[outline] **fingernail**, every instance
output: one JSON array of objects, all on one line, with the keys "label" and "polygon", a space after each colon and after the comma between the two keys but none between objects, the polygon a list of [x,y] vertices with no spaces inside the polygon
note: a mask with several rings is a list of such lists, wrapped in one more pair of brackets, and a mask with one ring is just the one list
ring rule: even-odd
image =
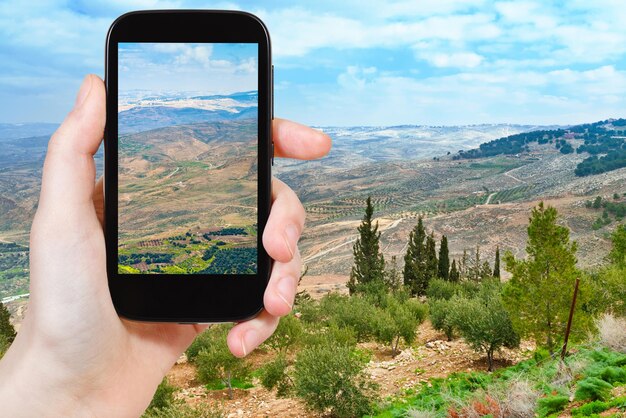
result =
[{"label": "fingernail", "polygon": [[290,277],[284,277],[279,280],[277,287],[277,292],[278,296],[282,299],[291,310],[293,307],[292,303],[289,301],[293,299],[293,286],[294,280]]},{"label": "fingernail", "polygon": [[76,98],[74,108],[78,107],[82,104],[89,93],[90,92],[92,83],[91,78],[88,74],[84,79],[82,83]]},{"label": "fingernail", "polygon": [[299,233],[297,228],[291,224],[285,228],[285,242],[288,249],[291,255],[291,258],[293,258],[299,237]]},{"label": "fingernail", "polygon": [[257,344],[258,338],[258,332],[254,329],[248,329],[244,334],[241,343],[244,356],[245,356],[255,348]]}]

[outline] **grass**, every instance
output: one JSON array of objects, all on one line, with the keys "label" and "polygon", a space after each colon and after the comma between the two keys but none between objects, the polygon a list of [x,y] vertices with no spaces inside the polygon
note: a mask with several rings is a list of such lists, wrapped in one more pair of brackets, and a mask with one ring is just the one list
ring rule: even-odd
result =
[{"label": "grass", "polygon": [[617,408],[622,412],[626,411],[626,399],[620,398],[610,399],[613,388],[626,385],[626,355],[601,347],[580,347],[577,352],[566,359],[565,367],[559,365],[559,360],[541,356],[521,362],[514,366],[497,370],[491,374],[483,372],[455,373],[445,378],[434,378],[406,391],[401,397],[387,399],[387,404],[381,407],[375,416],[379,418],[393,418],[406,416],[407,411],[430,411],[433,417],[455,416],[450,412],[466,411],[478,404],[484,409],[491,403],[497,404],[500,410],[506,411],[506,394],[515,383],[521,381],[529,381],[532,390],[537,392],[538,397],[535,411],[539,417],[548,417],[565,409],[570,405],[570,397],[576,394],[576,410],[583,411],[573,416],[587,416],[583,412],[598,413],[611,408]]}]

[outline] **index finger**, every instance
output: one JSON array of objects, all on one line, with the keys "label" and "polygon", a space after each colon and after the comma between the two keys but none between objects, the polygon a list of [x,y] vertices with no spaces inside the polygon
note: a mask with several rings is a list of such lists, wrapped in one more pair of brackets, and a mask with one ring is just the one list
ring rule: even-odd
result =
[{"label": "index finger", "polygon": [[331,140],[329,136],[320,131],[288,120],[276,118],[272,123],[275,157],[292,158],[305,160],[318,158],[322,157],[328,153],[331,147]]}]

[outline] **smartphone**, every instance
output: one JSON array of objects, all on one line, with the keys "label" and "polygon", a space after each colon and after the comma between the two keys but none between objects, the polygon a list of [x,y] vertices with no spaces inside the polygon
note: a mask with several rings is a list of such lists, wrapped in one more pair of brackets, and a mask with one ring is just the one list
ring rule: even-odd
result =
[{"label": "smartphone", "polygon": [[132,12],[119,17],[109,29],[106,44],[106,63],[107,117],[105,133],[105,230],[108,282],[113,303],[119,315],[132,320],[166,322],[195,323],[242,321],[256,316],[263,309],[263,297],[272,263],[261,242],[270,207],[271,187],[273,91],[270,39],[266,26],[254,15],[237,11],[167,10]]}]

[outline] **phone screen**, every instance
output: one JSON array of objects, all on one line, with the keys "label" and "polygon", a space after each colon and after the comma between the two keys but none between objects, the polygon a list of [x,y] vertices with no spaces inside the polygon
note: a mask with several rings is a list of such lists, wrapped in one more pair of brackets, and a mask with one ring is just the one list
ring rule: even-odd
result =
[{"label": "phone screen", "polygon": [[258,43],[118,43],[118,274],[223,274],[253,275],[257,273],[258,173]]}]

